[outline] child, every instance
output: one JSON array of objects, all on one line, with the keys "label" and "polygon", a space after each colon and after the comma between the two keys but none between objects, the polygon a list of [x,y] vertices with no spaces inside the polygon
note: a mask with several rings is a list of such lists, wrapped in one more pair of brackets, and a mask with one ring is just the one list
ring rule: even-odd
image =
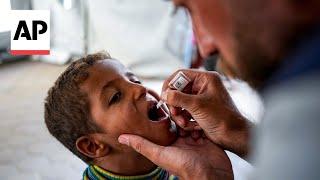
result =
[{"label": "child", "polygon": [[48,93],[45,103],[45,122],[50,133],[72,152],[88,164],[90,165],[85,171],[83,175],[83,179],[167,179],[176,178],[164,170],[154,164],[146,158],[129,147],[119,144],[117,138],[122,134],[127,133],[140,135],[160,145],[164,146],[169,145],[175,141],[176,135],[171,126],[171,122],[167,114],[161,109],[156,108],[159,97],[155,92],[143,86],[136,76],[127,69],[117,60],[112,59],[107,53],[98,53],[81,58],[74,62],[62,73]]}]

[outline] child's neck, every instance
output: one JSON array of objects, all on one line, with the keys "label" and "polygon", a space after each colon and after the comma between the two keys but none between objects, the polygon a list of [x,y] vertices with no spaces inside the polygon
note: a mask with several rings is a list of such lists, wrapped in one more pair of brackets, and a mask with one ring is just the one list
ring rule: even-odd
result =
[{"label": "child's neck", "polygon": [[121,175],[129,176],[146,174],[150,172],[156,168],[156,165],[154,164],[149,160],[140,154],[136,152],[129,152],[125,153],[121,152],[123,153],[116,153],[97,159],[95,159],[94,164],[106,170],[116,174]]}]

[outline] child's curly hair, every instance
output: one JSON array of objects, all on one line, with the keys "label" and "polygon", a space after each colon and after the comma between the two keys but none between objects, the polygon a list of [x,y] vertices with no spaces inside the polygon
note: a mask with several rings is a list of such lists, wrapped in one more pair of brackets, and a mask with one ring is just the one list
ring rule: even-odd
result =
[{"label": "child's curly hair", "polygon": [[84,135],[96,132],[99,130],[92,120],[90,114],[89,102],[86,93],[82,92],[81,91],[79,86],[88,78],[89,74],[88,70],[96,61],[107,59],[111,59],[111,56],[105,52],[88,55],[73,62],[59,77],[56,81],[53,87],[51,87],[45,100],[45,122],[49,132],[67,148],[85,162],[89,163],[93,160],[79,152],[76,147],[76,140],[80,137]]}]

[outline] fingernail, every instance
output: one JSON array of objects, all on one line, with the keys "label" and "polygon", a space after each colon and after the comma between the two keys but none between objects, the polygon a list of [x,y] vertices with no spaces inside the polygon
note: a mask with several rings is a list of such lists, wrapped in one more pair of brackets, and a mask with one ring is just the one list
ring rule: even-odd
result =
[{"label": "fingernail", "polygon": [[167,101],[167,91],[166,91],[162,93],[161,96],[162,100]]},{"label": "fingernail", "polygon": [[185,127],[185,125],[184,121],[179,119],[178,121],[177,119],[178,122],[181,127]]},{"label": "fingernail", "polygon": [[177,111],[174,109],[172,109],[171,114],[172,115],[178,115]]},{"label": "fingernail", "polygon": [[129,146],[129,139],[128,138],[123,136],[119,136],[118,141],[119,143],[124,144]]}]

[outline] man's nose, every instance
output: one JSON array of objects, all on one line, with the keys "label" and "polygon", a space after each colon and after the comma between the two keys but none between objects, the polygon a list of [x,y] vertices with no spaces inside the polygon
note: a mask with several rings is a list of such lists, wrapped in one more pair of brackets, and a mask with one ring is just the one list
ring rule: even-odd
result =
[{"label": "man's nose", "polygon": [[213,54],[217,53],[218,52],[218,48],[216,44],[216,41],[213,35],[209,33],[207,29],[205,28],[197,21],[193,19],[193,29],[196,42],[197,46],[199,50],[200,55],[202,58],[206,58]]},{"label": "man's nose", "polygon": [[205,36],[207,37],[202,37],[198,39],[199,43],[198,41],[197,43],[199,50],[199,52],[202,58],[207,58],[211,55],[216,54],[218,50],[214,40],[213,37],[211,37]]},{"label": "man's nose", "polygon": [[147,89],[143,86],[139,84],[134,83],[130,83],[129,90],[130,92],[131,90],[133,99],[137,100],[146,96],[147,92]]}]

